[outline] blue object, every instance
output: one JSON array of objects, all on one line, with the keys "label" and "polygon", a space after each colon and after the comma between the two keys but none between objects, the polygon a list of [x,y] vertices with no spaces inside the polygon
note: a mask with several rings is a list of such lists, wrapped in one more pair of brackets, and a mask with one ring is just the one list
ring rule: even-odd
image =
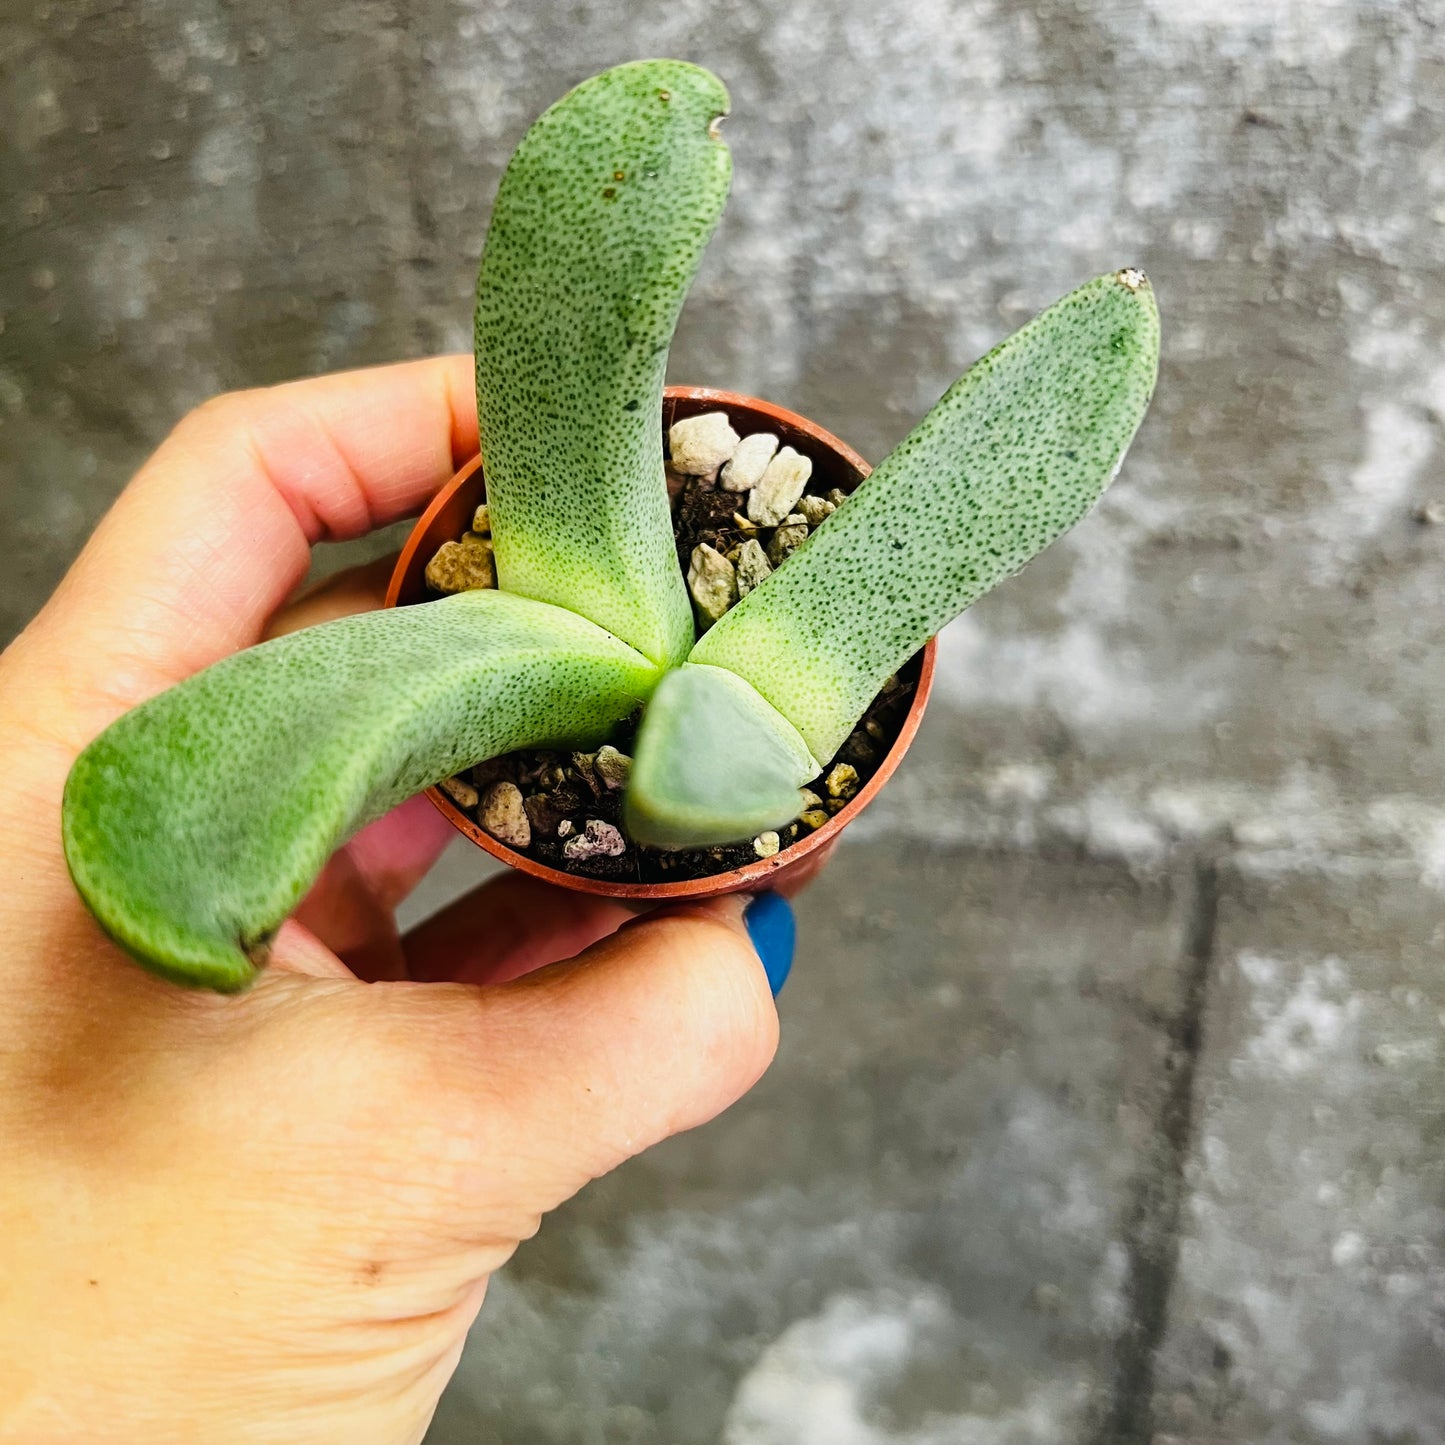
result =
[{"label": "blue object", "polygon": [[791,906],[785,898],[775,893],[765,893],[755,897],[746,910],[744,917],[745,926],[761,961],[774,997],[779,994],[791,971],[796,943],[796,920]]}]

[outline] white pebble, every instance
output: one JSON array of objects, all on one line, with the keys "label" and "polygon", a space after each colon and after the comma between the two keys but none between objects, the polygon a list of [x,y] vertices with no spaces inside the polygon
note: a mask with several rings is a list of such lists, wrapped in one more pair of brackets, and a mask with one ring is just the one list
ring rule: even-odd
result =
[{"label": "white pebble", "polygon": [[774,526],[780,523],[791,513],[801,497],[812,471],[812,461],[789,447],[783,447],[768,465],[756,487],[749,493],[747,515],[760,526]]},{"label": "white pebble", "polygon": [[677,422],[669,429],[670,460],[674,469],[688,475],[711,476],[732,457],[739,444],[739,437],[723,412],[709,412]]},{"label": "white pebble", "polygon": [[618,857],[626,851],[626,843],[619,830],[613,825],[601,820],[590,819],[585,822],[584,832],[568,839],[563,846],[564,855],[572,861],[582,861],[597,857]]},{"label": "white pebble", "polygon": [[763,476],[778,447],[779,437],[768,433],[756,433],[743,438],[739,443],[732,457],[722,469],[719,481],[722,489],[733,492],[747,492],[757,485]]},{"label": "white pebble", "polygon": [[776,855],[780,849],[780,835],[775,831],[770,830],[763,833],[753,839],[753,849],[758,858],[766,858]]}]

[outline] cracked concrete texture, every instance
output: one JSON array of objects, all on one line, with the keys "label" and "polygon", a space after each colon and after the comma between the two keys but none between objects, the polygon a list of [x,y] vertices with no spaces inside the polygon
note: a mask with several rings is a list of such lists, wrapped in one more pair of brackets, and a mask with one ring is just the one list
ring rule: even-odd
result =
[{"label": "cracked concrete texture", "polygon": [[55,0],[0,13],[0,641],[32,614],[128,473],[180,412],[214,390],[469,344],[468,290],[499,168],[531,116],[585,73],[636,54],[676,53],[713,65],[733,91],[734,197],[685,318],[670,372],[795,405],[878,459],[966,362],[1073,283],[1126,262],[1145,265],[1162,298],[1166,348],[1156,406],[1118,483],[1089,522],[945,633],[937,701],[913,754],[804,907],[805,949],[785,1002],[785,1050],[763,1093],[717,1125],[638,1164],[570,1208],[503,1278],[434,1433],[436,1440],[827,1442],[1377,1441],[1408,1445],[1441,1438],[1438,923],[1445,882],[1445,525],[1431,524],[1445,500],[1445,13],[1435,0],[981,0],[599,3],[342,0],[332,6]]},{"label": "cracked concrete texture", "polygon": [[803,952],[784,1004],[788,1043],[764,1083],[719,1126],[673,1142],[578,1198],[498,1282],[434,1433],[441,1440],[761,1445],[990,1439],[1047,1442],[1080,1437],[1109,1395],[1116,1342],[1128,1329],[1135,1274],[1128,1233],[1154,1162],[1169,1076],[1172,1022],[1185,1005],[1177,959],[1191,922],[1189,878],[1136,879],[1120,867],[1066,855],[1051,859],[1046,893],[1032,857],[890,845],[846,848],[829,883],[801,904]]},{"label": "cracked concrete texture", "polygon": [[1155,1373],[1155,1418],[1167,1438],[1278,1441],[1433,1441],[1445,1438],[1445,1052],[1445,979],[1439,965],[1445,939],[1438,892],[1408,883],[1374,878],[1242,878],[1223,900],[1196,1094],[1197,1117],[1175,1281]]}]

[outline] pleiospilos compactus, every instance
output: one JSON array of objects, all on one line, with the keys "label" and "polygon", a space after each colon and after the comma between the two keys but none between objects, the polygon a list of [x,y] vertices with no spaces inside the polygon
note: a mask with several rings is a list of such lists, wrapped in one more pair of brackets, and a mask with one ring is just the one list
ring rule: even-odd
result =
[{"label": "pleiospilos compactus", "polygon": [[1149,283],[1134,269],[1107,274],[1073,292],[973,366],[825,526],[793,523],[789,555],[699,637],[674,549],[661,442],[662,382],[674,323],[727,194],[731,162],[716,125],[728,98],[716,76],[677,61],[623,65],[587,81],[544,113],[521,143],[500,186],[480,272],[476,317],[478,396],[497,587],[324,624],[256,647],[217,664],[121,718],[74,765],[63,802],[66,855],[79,891],[107,931],[147,966],[184,983],[243,989],[266,959],[269,940],[339,843],[404,797],[497,753],[528,747],[593,748],[645,704],[623,815],[636,842],[672,848],[751,838],[784,825],[812,805],[799,786],[817,774],[893,672],[939,628],[1079,519],[1110,481],[1146,409],[1157,369],[1158,317]]}]

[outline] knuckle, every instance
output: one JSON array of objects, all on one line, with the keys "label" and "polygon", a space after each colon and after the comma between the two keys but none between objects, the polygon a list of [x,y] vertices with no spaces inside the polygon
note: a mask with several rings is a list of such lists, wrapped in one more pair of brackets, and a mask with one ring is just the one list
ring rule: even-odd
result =
[{"label": "knuckle", "polygon": [[250,412],[252,392],[247,390],[234,390],[216,394],[196,405],[183,417],[176,429],[177,433],[191,435],[219,434],[233,429],[244,423]]}]

